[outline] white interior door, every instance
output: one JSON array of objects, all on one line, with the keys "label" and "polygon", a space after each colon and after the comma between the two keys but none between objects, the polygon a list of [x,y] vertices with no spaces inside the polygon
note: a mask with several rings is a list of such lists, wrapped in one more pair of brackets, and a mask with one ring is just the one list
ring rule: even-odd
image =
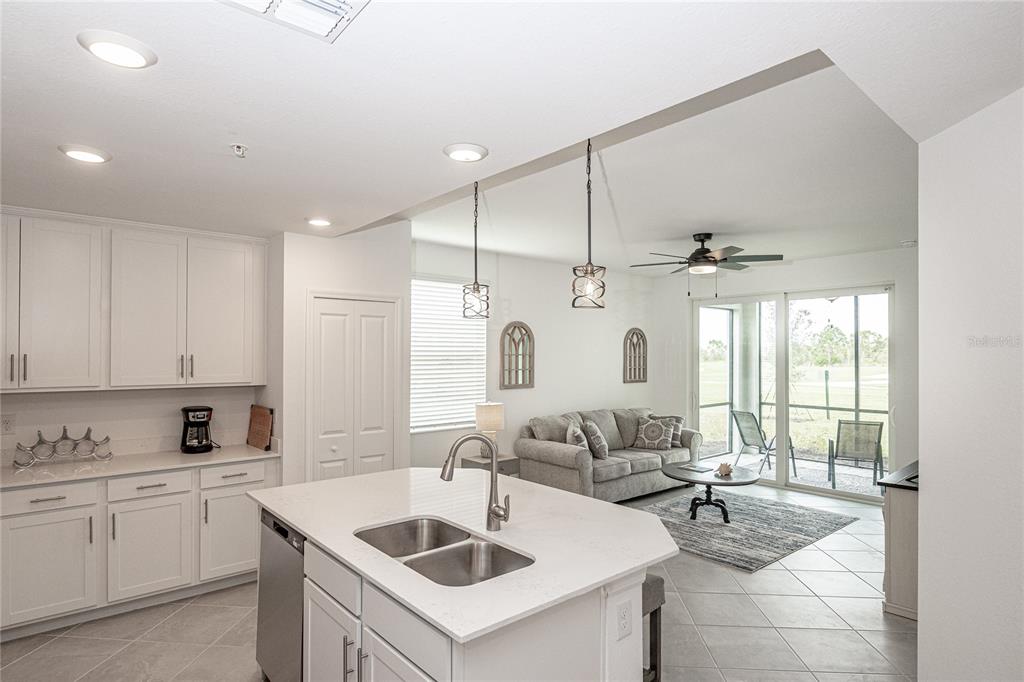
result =
[{"label": "white interior door", "polygon": [[99,385],[101,356],[101,228],[93,225],[76,224],[35,218],[22,220],[21,238],[20,315],[21,387],[79,387]]},{"label": "white interior door", "polygon": [[2,354],[3,365],[0,369],[0,388],[13,388],[18,386],[20,376],[19,363],[19,303],[20,221],[19,217],[3,215],[0,235],[0,285],[0,313],[4,330],[0,334],[0,341],[3,345]]},{"label": "white interior door", "polygon": [[187,378],[188,383],[250,383],[253,377],[253,307],[254,253],[252,244],[216,239],[188,237]]},{"label": "white interior door", "polygon": [[392,469],[394,465],[395,423],[395,395],[394,384],[396,357],[395,346],[395,307],[394,303],[360,301],[357,305],[355,400],[355,473],[360,474]]},{"label": "white interior door", "polygon": [[183,234],[115,229],[112,234],[111,297],[111,386],[141,386],[185,384],[187,239]]}]

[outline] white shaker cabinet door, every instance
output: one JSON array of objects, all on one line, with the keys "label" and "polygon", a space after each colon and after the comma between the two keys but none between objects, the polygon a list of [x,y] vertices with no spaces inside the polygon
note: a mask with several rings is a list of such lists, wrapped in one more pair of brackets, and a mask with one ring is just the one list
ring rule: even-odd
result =
[{"label": "white shaker cabinet door", "polygon": [[304,582],[303,652],[303,682],[340,682],[344,680],[362,680],[362,676],[356,677],[355,670],[360,643],[360,625],[357,619],[308,578]]},{"label": "white shaker cabinet door", "polygon": [[362,645],[358,665],[362,667],[358,679],[367,682],[432,682],[431,678],[386,642],[372,630],[364,626],[362,632]]},{"label": "white shaker cabinet door", "polygon": [[89,607],[96,605],[95,506],[30,514],[6,518],[2,523],[2,613],[1,624],[5,626]]},{"label": "white shaker cabinet door", "polygon": [[0,227],[0,281],[0,314],[2,318],[3,329],[0,338],[2,345],[2,367],[0,367],[0,388],[18,388],[20,375],[19,326],[19,275],[20,253],[20,217],[3,215]]},{"label": "white shaker cabinet door", "polygon": [[211,238],[188,237],[187,345],[186,372],[188,383],[249,383],[253,380],[254,288],[255,277],[254,248],[252,244]]},{"label": "white shaker cabinet door", "polygon": [[262,482],[207,490],[201,492],[200,552],[200,580],[212,579],[252,570],[258,568],[259,526],[259,512],[256,504],[246,493],[263,487]]},{"label": "white shaker cabinet door", "polygon": [[138,230],[116,229],[112,232],[110,382],[112,386],[152,386],[185,384],[187,260],[187,238],[180,234]]},{"label": "white shaker cabinet door", "polygon": [[192,583],[192,550],[194,539],[192,532],[192,492],[175,494],[108,504],[108,601],[131,598]]},{"label": "white shaker cabinet door", "polygon": [[63,222],[37,218],[27,219],[21,220],[20,248],[21,252],[20,283],[20,384],[21,388],[99,386],[101,371],[101,302],[102,234],[99,226]]}]

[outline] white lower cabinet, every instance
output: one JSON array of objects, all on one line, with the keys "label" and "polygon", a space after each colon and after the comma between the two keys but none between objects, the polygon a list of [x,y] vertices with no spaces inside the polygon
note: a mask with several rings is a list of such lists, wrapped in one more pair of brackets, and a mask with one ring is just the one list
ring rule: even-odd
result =
[{"label": "white lower cabinet", "polygon": [[200,507],[202,518],[200,524],[200,580],[207,580],[256,569],[258,565],[259,535],[259,520],[257,504],[246,493],[263,487],[263,483],[251,483],[201,491]]},{"label": "white lower cabinet", "polygon": [[309,579],[304,579],[303,653],[303,682],[347,682],[349,674],[355,671],[361,643],[360,636],[360,623],[356,618]]},{"label": "white lower cabinet", "polygon": [[96,506],[40,512],[3,519],[0,529],[2,536],[2,617],[0,623],[5,626],[97,605],[95,536]]},{"label": "white lower cabinet", "polygon": [[359,663],[362,667],[360,679],[366,682],[431,682],[433,678],[429,677],[381,638],[378,634],[364,625],[362,631],[361,659]]},{"label": "white lower cabinet", "polygon": [[192,492],[175,494],[108,504],[108,602],[144,595],[192,583]]}]

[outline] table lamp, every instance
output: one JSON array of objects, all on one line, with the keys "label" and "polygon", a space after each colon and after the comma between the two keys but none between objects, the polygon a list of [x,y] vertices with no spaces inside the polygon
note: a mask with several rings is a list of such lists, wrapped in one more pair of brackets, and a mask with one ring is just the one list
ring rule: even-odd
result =
[{"label": "table lamp", "polygon": [[[492,440],[497,444],[496,433],[505,428],[504,415],[504,403],[490,402],[475,404],[475,411],[476,427],[478,431]],[[481,445],[481,454],[486,455],[486,448]]]}]

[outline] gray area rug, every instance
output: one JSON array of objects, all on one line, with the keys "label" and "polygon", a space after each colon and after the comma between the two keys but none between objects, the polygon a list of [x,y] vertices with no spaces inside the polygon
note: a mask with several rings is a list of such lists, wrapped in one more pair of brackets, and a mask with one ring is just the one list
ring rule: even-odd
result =
[{"label": "gray area rug", "polygon": [[643,508],[659,517],[681,550],[752,572],[757,570],[815,542],[856,521],[855,517],[747,495],[731,493],[716,489],[712,497],[724,500],[729,510],[730,524],[723,523],[720,510],[713,507],[700,507],[696,520],[690,520],[689,506],[693,495],[684,495]]}]

